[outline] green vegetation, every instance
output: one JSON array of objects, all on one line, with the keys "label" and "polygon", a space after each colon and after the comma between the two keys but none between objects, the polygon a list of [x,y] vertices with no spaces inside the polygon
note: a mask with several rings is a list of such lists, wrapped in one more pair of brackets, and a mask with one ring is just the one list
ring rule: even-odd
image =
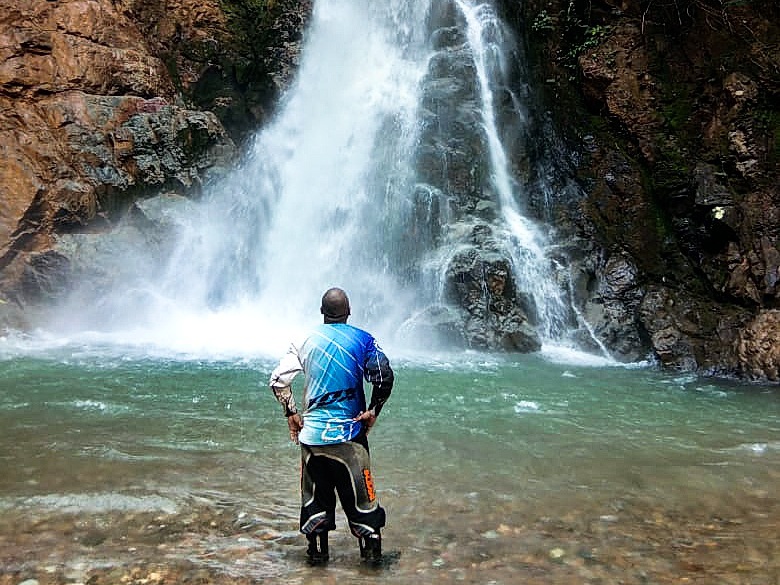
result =
[{"label": "green vegetation", "polygon": [[228,24],[232,41],[232,49],[241,59],[236,71],[236,77],[239,82],[254,79],[264,68],[264,59],[266,50],[269,45],[269,36],[273,22],[276,0],[221,0],[222,7],[228,18]]},{"label": "green vegetation", "polygon": [[684,84],[675,84],[673,92],[665,100],[661,112],[669,129],[676,133],[685,130],[690,123],[690,119],[694,112],[693,98],[690,87]]},{"label": "green vegetation", "polygon": [[577,0],[569,0],[567,8],[556,16],[552,16],[545,10],[541,10],[536,16],[531,26],[532,31],[541,34],[545,34],[560,28],[563,34],[563,40],[558,58],[559,64],[570,71],[569,77],[572,81],[578,68],[577,60],[582,53],[601,44],[612,33],[612,27],[606,24],[592,23],[588,14],[583,12]]},{"label": "green vegetation", "polygon": [[596,47],[602,43],[611,33],[612,27],[605,25],[585,25],[581,23],[575,24],[583,29],[582,38],[580,42],[572,46],[566,56],[566,61],[576,63],[577,57],[588,49]]},{"label": "green vegetation", "polygon": [[536,16],[530,28],[535,32],[554,31],[556,27],[554,19],[548,14],[546,10],[541,10]]}]

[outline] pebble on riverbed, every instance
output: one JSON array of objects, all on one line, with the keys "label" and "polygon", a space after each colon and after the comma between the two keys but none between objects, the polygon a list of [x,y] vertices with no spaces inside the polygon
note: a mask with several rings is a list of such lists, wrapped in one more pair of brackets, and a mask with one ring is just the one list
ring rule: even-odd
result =
[{"label": "pebble on riverbed", "polygon": [[[572,510],[557,516],[508,518],[502,511],[470,515],[466,509],[456,522],[443,519],[429,534],[406,534],[397,524],[388,526],[387,543],[404,551],[392,570],[395,582],[520,582],[530,585],[553,585],[573,583],[681,583],[687,580],[703,583],[780,583],[780,551],[777,536],[777,519],[767,495],[758,501],[727,509],[718,515],[697,510],[668,510],[639,501],[628,502],[619,515],[603,514],[602,510]],[[126,512],[85,513],[77,515],[38,510],[33,514],[5,509],[0,516],[0,585],[170,585],[174,584],[245,585],[296,575],[292,582],[305,582],[314,575],[304,562],[303,541],[292,516],[274,523],[267,521],[245,528],[252,517],[221,506],[191,506],[182,514]],[[332,545],[334,555],[326,573],[337,581],[349,582],[360,562],[354,540],[346,531],[336,531]]]}]

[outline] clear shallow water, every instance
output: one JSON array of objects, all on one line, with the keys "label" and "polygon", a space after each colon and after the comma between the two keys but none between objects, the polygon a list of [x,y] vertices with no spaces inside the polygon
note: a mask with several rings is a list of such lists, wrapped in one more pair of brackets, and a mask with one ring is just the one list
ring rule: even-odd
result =
[{"label": "clear shallow water", "polygon": [[[777,389],[664,374],[653,369],[554,363],[537,355],[499,357],[472,353],[396,362],[398,385],[371,438],[377,485],[389,515],[386,546],[402,552],[398,563],[384,577],[402,583],[436,576],[464,580],[477,564],[487,580],[501,582],[506,566],[483,565],[501,559],[530,566],[518,551],[544,558],[565,544],[546,541],[544,522],[569,522],[568,537],[579,551],[584,540],[595,539],[593,523],[605,522],[640,530],[650,519],[679,517],[683,525],[736,515],[741,526],[759,518],[758,532],[779,525],[777,485],[780,478],[780,394]],[[68,515],[155,513],[179,514],[198,506],[229,506],[235,521],[252,528],[239,533],[253,545],[245,555],[229,553],[227,543],[196,541],[169,553],[167,559],[196,557],[199,547],[220,549],[225,557],[209,557],[209,565],[228,574],[236,570],[261,578],[279,573],[305,580],[317,575],[299,562],[301,538],[296,534],[298,451],[287,439],[284,421],[265,383],[273,363],[266,359],[211,361],[151,357],[109,349],[61,347],[44,355],[6,356],[0,363],[0,518]],[[352,541],[341,521],[330,572],[348,580],[355,577]],[[85,572],[97,561],[82,549],[81,568]],[[766,555],[777,552],[776,538]],[[74,562],[71,550],[61,562]]]}]

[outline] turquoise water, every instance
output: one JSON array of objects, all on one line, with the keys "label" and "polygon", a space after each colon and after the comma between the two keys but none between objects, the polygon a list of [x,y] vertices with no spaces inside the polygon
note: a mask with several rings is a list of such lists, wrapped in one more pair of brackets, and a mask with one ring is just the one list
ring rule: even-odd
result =
[{"label": "turquoise water", "polygon": [[[379,496],[390,515],[385,540],[402,552],[394,578],[401,582],[423,571],[468,571],[484,548],[491,559],[513,554],[502,540],[504,533],[519,534],[525,551],[549,548],[539,531],[529,527],[545,518],[576,518],[575,527],[606,520],[619,523],[629,510],[704,518],[765,513],[764,523],[778,523],[777,483],[780,478],[780,395],[777,388],[725,382],[660,372],[650,367],[587,366],[554,362],[539,355],[507,356],[463,354],[411,361],[396,360],[397,388],[370,437]],[[34,514],[101,513],[153,510],[175,514],[196,502],[228,502],[262,534],[256,554],[276,555],[275,570],[260,562],[256,567],[259,577],[283,567],[301,578],[309,573],[295,560],[301,543],[296,531],[299,450],[287,440],[285,421],[265,384],[273,361],[244,359],[212,361],[150,357],[113,348],[61,348],[41,354],[5,356],[0,365],[0,512]],[[462,546],[469,552],[462,563],[447,557],[447,550]],[[335,547],[353,547],[342,521]]]}]

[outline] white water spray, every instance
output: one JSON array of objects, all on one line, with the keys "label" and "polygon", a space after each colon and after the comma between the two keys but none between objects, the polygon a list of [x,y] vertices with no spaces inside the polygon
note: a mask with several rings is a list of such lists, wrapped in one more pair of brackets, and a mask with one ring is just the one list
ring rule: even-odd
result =
[{"label": "white water spray", "polygon": [[[427,66],[428,51],[425,24],[429,6],[419,1],[366,2],[362,0],[317,0],[297,79],[282,102],[277,118],[257,135],[250,154],[235,174],[212,192],[195,212],[180,217],[181,236],[161,283],[132,312],[140,325],[131,335],[142,343],[166,344],[193,353],[211,350],[245,354],[280,354],[288,343],[319,320],[319,302],[322,292],[333,285],[345,288],[353,301],[353,323],[387,338],[398,313],[408,311],[412,291],[402,289],[393,276],[387,248],[398,235],[389,232],[388,208],[405,190],[410,177],[419,103],[418,88]],[[118,335],[128,338],[127,328]]]},{"label": "white water spray", "polygon": [[[107,334],[124,342],[166,347],[193,354],[278,355],[287,344],[318,321],[319,296],[330,286],[343,286],[353,299],[353,324],[372,330],[382,341],[391,340],[401,322],[442,292],[441,283],[433,285],[439,293],[426,292],[424,257],[408,264],[419,272],[413,276],[401,275],[396,263],[417,235],[410,227],[414,216],[415,156],[421,125],[421,87],[433,54],[427,20],[439,1],[403,0],[370,3],[364,0],[317,0],[297,80],[283,100],[277,118],[256,137],[252,151],[240,168],[201,203],[179,215],[180,238],[158,283],[145,279],[123,287],[112,300],[114,311],[130,317]],[[493,94],[497,82],[506,86],[502,27],[491,5],[457,0],[478,78],[481,114],[488,144],[491,178],[503,219],[495,228],[509,252],[519,287],[533,297],[545,339],[560,337],[567,306],[550,272],[546,237],[520,212],[518,186],[511,176],[494,109]],[[453,250],[427,251],[438,262],[446,262]],[[438,216],[446,223],[447,209],[441,209]]]}]

